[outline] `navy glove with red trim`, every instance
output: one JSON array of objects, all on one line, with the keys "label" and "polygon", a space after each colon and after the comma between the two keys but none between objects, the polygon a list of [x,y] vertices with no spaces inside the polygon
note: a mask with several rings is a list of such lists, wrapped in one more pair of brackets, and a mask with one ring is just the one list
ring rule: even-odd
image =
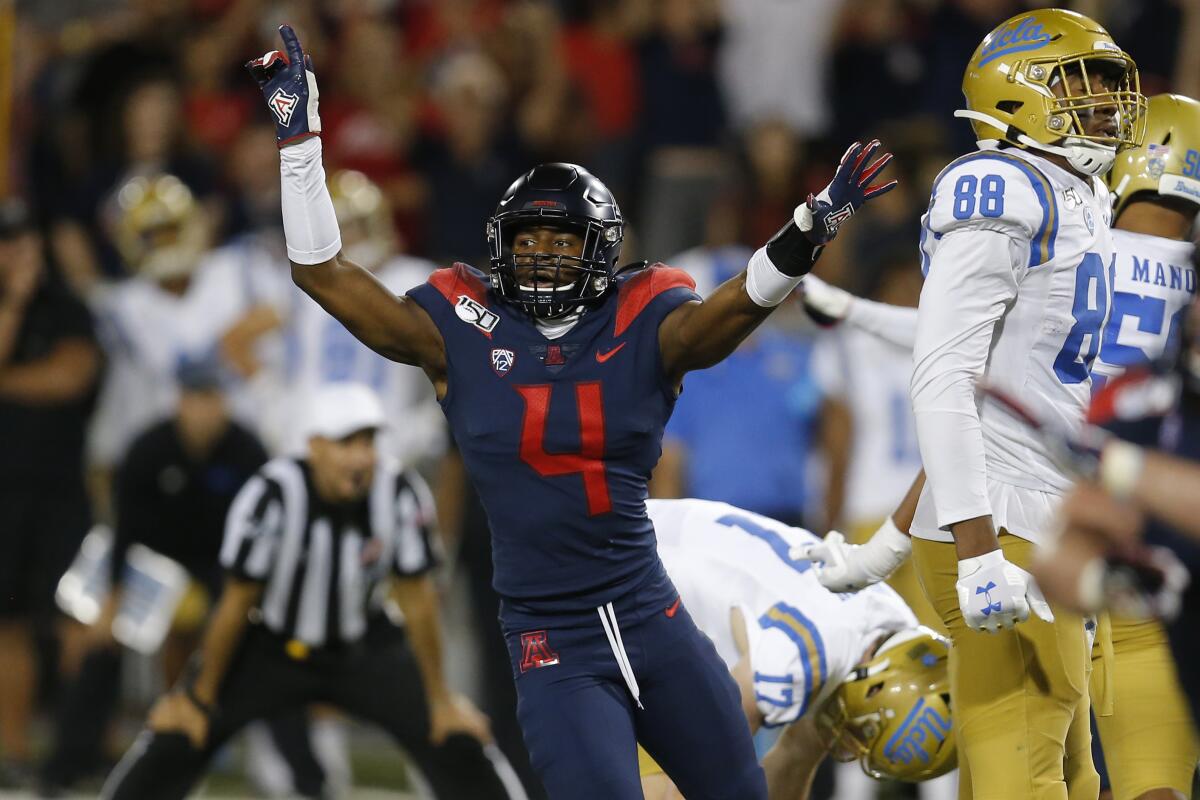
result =
[{"label": "navy glove with red trim", "polygon": [[871,161],[882,144],[876,139],[865,145],[856,142],[850,146],[843,156],[830,183],[816,196],[810,195],[806,204],[812,216],[813,226],[807,233],[814,244],[824,244],[832,240],[840,226],[855,213],[869,200],[893,189],[898,183],[894,179],[886,183],[872,185],[871,181],[886,167],[893,157],[891,153],[886,153]]},{"label": "navy glove with red trim", "polygon": [[280,26],[279,31],[285,51],[273,50],[260,57],[247,62],[246,66],[261,89],[276,123],[278,147],[321,133],[321,124],[318,112],[318,93],[311,57],[305,55],[293,29],[286,24]]},{"label": "navy glove with red trim", "polygon": [[893,158],[889,152],[872,161],[881,144],[878,140],[873,140],[866,145],[856,142],[850,146],[843,156],[830,183],[816,196],[810,194],[806,202],[796,207],[792,218],[766,243],[766,254],[778,271],[793,278],[809,273],[826,244],[833,239],[841,225],[869,200],[889,191],[897,185],[896,180],[874,185],[870,183]]}]

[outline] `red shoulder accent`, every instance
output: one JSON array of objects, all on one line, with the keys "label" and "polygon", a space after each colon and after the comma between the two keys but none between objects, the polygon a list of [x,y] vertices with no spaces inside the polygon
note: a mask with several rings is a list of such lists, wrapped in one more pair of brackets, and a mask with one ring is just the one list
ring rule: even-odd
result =
[{"label": "red shoulder accent", "polygon": [[618,295],[618,301],[614,331],[614,337],[620,337],[638,316],[659,294],[674,288],[683,287],[694,290],[696,285],[694,279],[685,271],[657,263],[644,269],[621,284]]},{"label": "red shoulder accent", "polygon": [[1118,419],[1119,413],[1117,405],[1122,394],[1132,387],[1145,382],[1154,374],[1146,368],[1134,368],[1106,382],[1093,396],[1089,406],[1086,420],[1088,424],[1103,425]]},{"label": "red shoulder accent", "polygon": [[457,304],[459,295],[466,295],[473,300],[486,307],[488,303],[486,286],[477,273],[470,267],[463,263],[455,263],[450,267],[434,271],[427,281],[435,288],[453,305]]}]

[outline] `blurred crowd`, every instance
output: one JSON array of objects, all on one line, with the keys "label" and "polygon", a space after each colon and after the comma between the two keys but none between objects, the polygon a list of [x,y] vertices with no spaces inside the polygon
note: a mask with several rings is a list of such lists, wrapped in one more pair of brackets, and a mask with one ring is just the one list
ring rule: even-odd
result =
[{"label": "blurred crowd", "polygon": [[[64,0],[17,0],[0,22],[13,46],[8,82],[8,196],[0,221],[0,519],[7,554],[38,569],[2,580],[22,588],[0,604],[0,781],[19,782],[37,754],[27,735],[38,649],[29,621],[54,621],[53,590],[92,521],[114,522],[113,491],[132,443],[167,418],[179,419],[186,449],[204,452],[234,423],[272,455],[296,450],[294,404],[321,383],[355,379],[379,389],[395,422],[389,451],[431,477],[451,554],[472,587],[481,649],[507,664],[490,595],[486,522],[471,498],[424,376],[375,357],[291,284],[283,240],[274,126],[243,63],[277,46],[279,23],[294,25],[320,76],[324,156],[347,252],[399,294],[453,260],[488,269],[484,224],[510,181],[537,162],[582,163],[614,190],[629,223],[625,255],[687,268],[704,291],[736,273],[807,195],[822,186],[847,143],[877,136],[895,153],[900,188],[880,198],[822,259],[821,275],[860,294],[912,306],[920,289],[916,235],[931,180],[953,156],[974,147],[968,126],[951,115],[961,104],[962,67],[987,30],[1031,3],[1014,0]],[[908,357],[817,331],[796,306],[777,315],[728,362],[688,379],[653,487],[659,495],[712,497],[814,529],[835,525],[869,531],[888,514],[919,465],[907,399]],[[1198,0],[1092,0],[1073,4],[1103,22],[1139,63],[1143,91],[1200,95],[1200,57],[1163,31],[1200,39]],[[483,669],[485,703],[501,735],[511,683],[505,667]],[[95,637],[63,625],[56,651],[64,674],[74,670]]]}]

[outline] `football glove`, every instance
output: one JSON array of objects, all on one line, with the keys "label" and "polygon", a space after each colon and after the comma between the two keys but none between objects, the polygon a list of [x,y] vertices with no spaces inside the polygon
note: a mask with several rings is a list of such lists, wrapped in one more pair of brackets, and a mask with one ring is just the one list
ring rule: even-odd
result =
[{"label": "football glove", "polygon": [[833,239],[841,225],[869,200],[894,188],[898,181],[874,185],[870,183],[890,162],[892,155],[888,152],[871,162],[881,144],[877,139],[864,146],[856,141],[844,154],[830,183],[816,196],[810,194],[806,202],[795,208],[792,218],[766,244],[765,249],[770,262],[783,275],[797,278],[809,272],[826,244]]},{"label": "football glove", "polygon": [[845,319],[854,298],[849,292],[827,283],[814,275],[809,273],[801,283],[803,306],[808,315],[821,327],[831,327]]},{"label": "football glove", "polygon": [[899,530],[889,518],[864,545],[849,544],[841,533],[831,530],[821,542],[797,548],[794,557],[822,563],[816,574],[821,585],[833,592],[856,592],[886,579],[908,558],[912,547],[910,537]]},{"label": "football glove", "polygon": [[1027,620],[1031,611],[1045,622],[1054,622],[1054,616],[1039,587],[1029,573],[1006,560],[1001,550],[995,550],[979,556],[959,560],[956,588],[964,623],[973,630],[994,633],[1001,629],[1010,629],[1017,623]]},{"label": "football glove", "polygon": [[246,63],[246,67],[258,84],[276,123],[277,143],[279,147],[321,133],[321,123],[318,112],[318,92],[311,57],[305,55],[293,29],[286,24],[280,26],[279,31],[285,51],[273,50]]},{"label": "football glove", "polygon": [[[810,195],[802,209],[807,209],[812,221],[811,229],[806,231],[809,237],[815,244],[825,244],[834,238],[840,226],[855,213],[869,200],[893,189],[897,184],[896,180],[872,185],[871,181],[885,168],[892,158],[892,153],[886,153],[872,161],[881,144],[878,140],[872,140],[866,145],[856,142],[850,146],[843,156],[831,182],[816,196]],[[798,222],[802,230],[806,227]]]},{"label": "football glove", "polygon": [[1106,608],[1121,616],[1136,618],[1155,617],[1169,621],[1177,616],[1181,607],[1182,595],[1190,583],[1190,575],[1186,567],[1168,548],[1134,544],[1112,548],[1104,558],[1095,558],[1083,567],[1080,573],[1078,590],[1081,603],[1084,607],[1098,610]]}]

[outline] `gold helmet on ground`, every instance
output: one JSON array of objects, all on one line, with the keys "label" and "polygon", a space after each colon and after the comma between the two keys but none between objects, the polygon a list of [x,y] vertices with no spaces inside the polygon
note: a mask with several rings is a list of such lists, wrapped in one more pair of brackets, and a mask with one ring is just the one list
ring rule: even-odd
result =
[{"label": "gold helmet on ground", "polygon": [[208,228],[203,211],[186,185],[172,174],[134,177],[119,188],[114,196],[115,210],[114,240],[128,268],[154,280],[165,280],[189,275],[208,245]]},{"label": "gold helmet on ground", "polygon": [[[968,108],[955,114],[970,120],[979,141],[998,140],[1062,156],[1077,170],[1088,175],[1102,175],[1112,164],[1119,147],[1140,145],[1145,127],[1145,97],[1141,94],[1136,64],[1098,23],[1081,14],[1061,9],[1040,9],[1019,14],[1007,20],[985,37],[969,61],[962,85]],[[1084,121],[1099,108],[1116,108],[1115,129],[1111,134],[1087,134]],[[1097,74],[1107,79],[1107,91],[1096,91],[1091,81]],[[1072,91],[1070,77],[1083,78],[1080,91]]]},{"label": "gold helmet on ground", "polygon": [[947,665],[950,643],[926,626],[900,631],[883,642],[871,660],[853,670],[818,716],[818,725],[828,730],[835,739],[832,756],[839,761],[859,761],[864,771],[873,777],[915,782],[931,779],[950,771],[957,764],[950,704]]},{"label": "gold helmet on ground", "polygon": [[348,259],[372,271],[377,269],[398,250],[398,244],[389,205],[381,189],[364,174],[353,170],[339,170],[330,176],[328,184],[343,242],[343,252]]},{"label": "gold helmet on ground", "polygon": [[1140,193],[1147,192],[1169,197],[1176,197],[1200,206],[1200,102],[1182,95],[1161,94],[1149,98],[1145,140],[1141,146],[1120,152],[1108,178],[1110,187],[1117,198],[1113,216],[1118,216],[1131,199]]}]

